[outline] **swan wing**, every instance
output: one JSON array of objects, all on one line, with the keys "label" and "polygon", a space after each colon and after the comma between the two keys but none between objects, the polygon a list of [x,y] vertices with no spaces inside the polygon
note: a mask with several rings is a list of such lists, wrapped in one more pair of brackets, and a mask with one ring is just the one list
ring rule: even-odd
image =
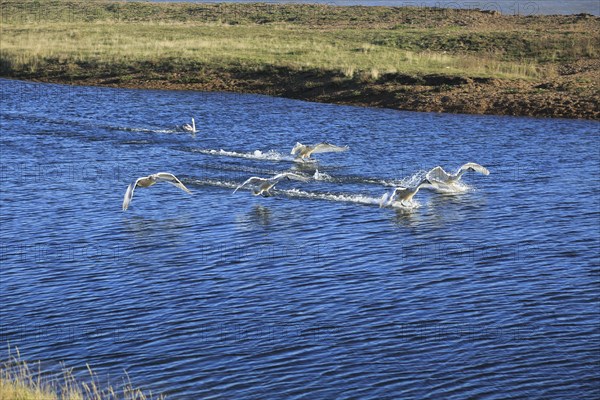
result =
[{"label": "swan wing", "polygon": [[254,184],[261,184],[269,181],[268,180],[268,179],[257,177],[252,177],[248,179],[236,188],[233,193],[234,194],[240,189],[247,185]]},{"label": "swan wing", "polygon": [[290,154],[293,155],[299,152],[299,151],[301,152],[305,150],[307,146],[304,145],[299,142],[297,142],[292,149]]},{"label": "swan wing", "polygon": [[132,183],[128,186],[124,196],[122,207],[122,210],[125,211],[127,210],[132,200],[135,188],[137,185],[138,181],[143,178],[139,178],[133,183]]},{"label": "swan wing", "polygon": [[445,182],[450,181],[453,176],[447,173],[442,167],[438,166],[429,171],[426,175],[426,178],[432,181]]},{"label": "swan wing", "polygon": [[193,194],[192,193],[183,183],[178,180],[176,181],[165,181],[175,186],[189,194]]},{"label": "swan wing", "polygon": [[380,208],[381,208],[388,205],[388,199],[390,198],[390,194],[386,192],[381,198],[379,204]]},{"label": "swan wing", "polygon": [[335,152],[341,152],[348,151],[350,147],[346,146],[342,146],[344,147],[334,145],[327,143],[319,143],[313,147],[313,149],[312,153],[316,153]]},{"label": "swan wing", "polygon": [[482,174],[487,176],[490,173],[488,169],[476,163],[470,162],[465,164],[459,169],[462,171],[471,170]]},{"label": "swan wing", "polygon": [[170,173],[162,172],[158,172],[160,173],[155,174],[156,181],[159,182],[166,182],[171,184],[185,191],[186,193],[191,194],[191,192],[177,177]]}]

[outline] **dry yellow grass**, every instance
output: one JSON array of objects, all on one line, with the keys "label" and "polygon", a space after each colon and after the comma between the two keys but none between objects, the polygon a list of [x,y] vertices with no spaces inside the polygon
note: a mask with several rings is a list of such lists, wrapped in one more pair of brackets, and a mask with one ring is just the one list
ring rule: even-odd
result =
[{"label": "dry yellow grass", "polygon": [[89,376],[85,381],[80,381],[72,374],[72,370],[63,368],[61,377],[50,377],[41,372],[39,362],[33,370],[21,357],[17,348],[14,355],[9,355],[9,359],[0,365],[0,399],[5,400],[81,400],[85,399],[100,400],[142,400],[163,399],[164,397],[154,397],[150,394],[146,394],[141,390],[133,387],[128,377],[121,390],[117,390],[112,387],[100,388],[97,377],[88,365],[87,367]]},{"label": "dry yellow grass", "polygon": [[[369,7],[333,7],[317,5],[232,4],[159,4],[98,1],[2,0],[2,41],[1,67],[5,74],[34,73],[61,63],[76,70],[78,65],[115,66],[114,72],[119,75],[118,65],[124,66],[128,63],[199,65],[215,69],[284,67],[296,70],[310,69],[341,73],[348,77],[358,74],[375,78],[385,73],[434,74],[521,79],[536,79],[554,76],[557,62],[599,57],[598,26],[591,21],[568,20],[558,21],[541,17],[534,19],[492,17],[486,14],[433,9]],[[454,25],[457,18],[462,25]]]},{"label": "dry yellow grass", "polygon": [[270,66],[287,67],[295,70],[310,69],[340,71],[350,78],[357,71],[375,78],[384,73],[397,72],[412,74],[427,74],[431,73],[528,79],[552,74],[552,68],[535,65],[531,62],[498,61],[490,57],[466,55],[461,56],[429,51],[415,52],[392,47],[347,39],[349,35],[337,36],[330,32],[315,32],[307,28],[286,26],[238,26],[209,24],[192,26],[144,22],[136,23],[122,23],[114,21],[90,23],[8,24],[3,26],[2,50],[3,63],[14,70],[25,70],[33,73],[50,64],[78,64],[91,63],[107,65],[121,65],[131,63],[165,63],[175,59],[177,64],[201,64],[208,67],[228,69],[237,66],[259,67]]}]

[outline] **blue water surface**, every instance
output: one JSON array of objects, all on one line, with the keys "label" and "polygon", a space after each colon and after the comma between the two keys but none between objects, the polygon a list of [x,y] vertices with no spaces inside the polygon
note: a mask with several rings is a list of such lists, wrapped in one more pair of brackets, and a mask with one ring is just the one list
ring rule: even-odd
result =
[{"label": "blue water surface", "polygon": [[[6,360],[9,347],[18,347],[25,360],[41,360],[41,370],[58,371],[62,362],[85,380],[87,362],[103,382],[119,386],[125,369],[134,385],[178,399],[353,398],[369,399],[428,398],[596,398],[600,396],[600,163],[598,122],[587,121],[420,113],[311,103],[256,95],[79,87],[0,80],[0,262],[0,356]],[[424,188],[415,197],[418,208],[379,208],[379,198],[396,184],[409,183],[437,164],[452,171],[469,160],[490,168],[489,177],[470,172],[462,178],[471,190],[445,195]],[[317,171],[330,179],[281,182],[267,199],[232,189],[251,176],[267,176],[290,169],[311,177]],[[138,177],[161,171],[175,173],[193,193],[189,195],[166,183],[137,190],[128,212],[120,210],[126,186]],[[350,147],[349,152],[316,154],[317,163],[296,163],[288,153],[297,141],[308,144],[326,141]],[[199,130],[195,137],[176,128],[193,117]]]}]

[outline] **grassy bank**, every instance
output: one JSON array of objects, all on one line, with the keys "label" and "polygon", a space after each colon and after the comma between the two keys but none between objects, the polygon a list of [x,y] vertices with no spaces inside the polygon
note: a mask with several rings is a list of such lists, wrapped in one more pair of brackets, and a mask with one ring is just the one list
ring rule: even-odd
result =
[{"label": "grassy bank", "polygon": [[235,91],[270,94],[319,101],[368,105],[417,110],[598,118],[597,75],[600,56],[600,24],[597,18],[586,16],[504,16],[489,12],[419,8],[369,7],[337,7],[322,5],[220,4],[82,2],[41,0],[37,1],[2,1],[2,47],[0,57],[1,76],[61,82],[136,87]]},{"label": "grassy bank", "polygon": [[154,397],[150,394],[146,394],[141,390],[133,387],[128,380],[119,390],[112,387],[102,388],[92,370],[87,368],[88,377],[84,380],[78,379],[74,376],[72,370],[63,368],[60,376],[46,375],[39,369],[39,364],[33,368],[22,359],[17,349],[14,355],[9,356],[8,360],[0,364],[0,399],[5,400],[81,400],[85,399],[104,400],[144,400],[161,399],[165,397]]}]

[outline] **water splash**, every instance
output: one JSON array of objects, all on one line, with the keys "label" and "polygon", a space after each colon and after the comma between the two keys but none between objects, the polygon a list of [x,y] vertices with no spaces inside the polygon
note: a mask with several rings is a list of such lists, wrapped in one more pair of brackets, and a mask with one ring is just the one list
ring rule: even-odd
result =
[{"label": "water splash", "polygon": [[426,176],[428,171],[423,170],[419,170],[412,175],[401,179],[401,180],[395,182],[393,186],[400,187],[406,187],[408,188],[417,186]]},{"label": "water splash", "polygon": [[450,183],[451,184],[439,182],[431,182],[434,184],[427,186],[436,192],[449,195],[455,194],[459,194],[474,191],[475,189],[471,186],[461,181]]},{"label": "water splash", "polygon": [[319,172],[318,168],[314,173],[313,178],[317,181],[336,182],[337,180],[332,177],[332,176],[328,174],[323,172]]},{"label": "water splash", "polygon": [[408,201],[394,201],[387,203],[392,193],[385,192],[379,200],[379,206],[383,208],[391,208],[407,210],[411,210],[419,208],[422,205],[418,201],[414,200]]}]

